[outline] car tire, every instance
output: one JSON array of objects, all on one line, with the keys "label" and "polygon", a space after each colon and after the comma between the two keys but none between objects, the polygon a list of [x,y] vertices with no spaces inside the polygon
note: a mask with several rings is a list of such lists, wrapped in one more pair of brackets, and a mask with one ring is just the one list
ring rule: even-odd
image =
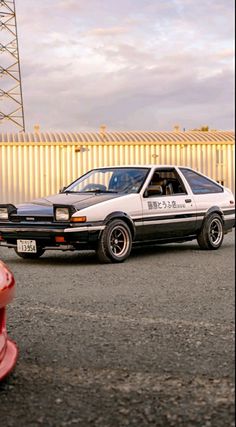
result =
[{"label": "car tire", "polygon": [[15,249],[16,254],[20,257],[26,259],[37,259],[42,256],[45,251],[44,249],[38,248],[36,253],[22,253],[17,251],[17,249]]},{"label": "car tire", "polygon": [[130,254],[132,246],[132,237],[130,229],[128,225],[122,220],[116,219],[108,223],[106,227],[102,233],[98,244],[97,251],[97,255],[100,262],[105,263],[110,263],[112,262],[117,263],[122,262],[127,259]]},{"label": "car tire", "polygon": [[224,236],[223,227],[223,223],[222,219],[220,215],[216,213],[214,213],[205,219],[203,226],[197,238],[198,243],[201,249],[210,250],[215,250],[219,248],[222,244]]}]

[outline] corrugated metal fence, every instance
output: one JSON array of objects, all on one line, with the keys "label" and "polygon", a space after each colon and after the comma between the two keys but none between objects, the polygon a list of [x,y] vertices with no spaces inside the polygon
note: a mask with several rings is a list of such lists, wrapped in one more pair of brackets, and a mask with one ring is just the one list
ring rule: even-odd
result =
[{"label": "corrugated metal fence", "polygon": [[232,138],[227,141],[221,140],[217,142],[210,140],[201,142],[191,141],[166,141],[154,143],[150,141],[110,141],[108,137],[105,142],[98,141],[77,142],[60,141],[40,142],[12,142],[0,141],[0,203],[19,203],[58,192],[60,188],[66,185],[88,170],[95,167],[112,165],[155,164],[173,164],[189,166],[215,179],[235,191],[234,139]]}]

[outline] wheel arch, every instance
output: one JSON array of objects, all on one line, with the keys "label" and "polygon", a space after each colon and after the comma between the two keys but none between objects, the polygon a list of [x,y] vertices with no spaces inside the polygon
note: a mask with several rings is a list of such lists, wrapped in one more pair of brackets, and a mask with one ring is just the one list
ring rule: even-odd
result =
[{"label": "wheel arch", "polygon": [[119,219],[123,220],[129,227],[131,232],[132,238],[134,238],[136,233],[136,230],[135,225],[132,219],[129,215],[124,212],[120,211],[116,211],[111,213],[105,218],[104,223],[106,225],[112,221],[112,220]]},{"label": "wheel arch", "polygon": [[[224,216],[222,210],[217,206],[212,206],[206,213],[203,220],[202,225],[197,236],[197,240],[199,245],[201,249],[208,250],[215,250],[219,248],[222,244],[224,236]],[[215,220],[218,218],[218,221]]]},{"label": "wheel arch", "polygon": [[208,209],[209,210],[205,213],[204,217],[203,222],[211,215],[215,213],[219,215],[221,218],[223,222],[224,225],[224,215],[220,207],[218,206],[212,206],[212,207]]}]

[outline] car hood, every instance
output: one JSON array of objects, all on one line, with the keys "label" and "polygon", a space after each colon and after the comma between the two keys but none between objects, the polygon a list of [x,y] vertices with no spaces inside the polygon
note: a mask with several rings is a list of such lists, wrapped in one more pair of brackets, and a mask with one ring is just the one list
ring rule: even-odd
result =
[{"label": "car hood", "polygon": [[74,206],[75,210],[80,210],[96,204],[98,204],[113,198],[121,197],[123,194],[105,193],[94,193],[84,194],[86,193],[79,194],[63,193],[53,195],[42,198],[36,199],[31,202],[23,204],[17,205],[17,215],[52,215],[53,211],[53,205]]}]

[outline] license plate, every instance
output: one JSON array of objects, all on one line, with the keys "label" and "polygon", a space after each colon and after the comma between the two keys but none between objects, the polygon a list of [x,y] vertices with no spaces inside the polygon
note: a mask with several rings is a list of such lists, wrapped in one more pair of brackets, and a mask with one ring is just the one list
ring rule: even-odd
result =
[{"label": "license plate", "polygon": [[17,250],[18,252],[29,253],[36,253],[37,251],[36,241],[34,240],[19,240],[18,238],[17,243]]}]

